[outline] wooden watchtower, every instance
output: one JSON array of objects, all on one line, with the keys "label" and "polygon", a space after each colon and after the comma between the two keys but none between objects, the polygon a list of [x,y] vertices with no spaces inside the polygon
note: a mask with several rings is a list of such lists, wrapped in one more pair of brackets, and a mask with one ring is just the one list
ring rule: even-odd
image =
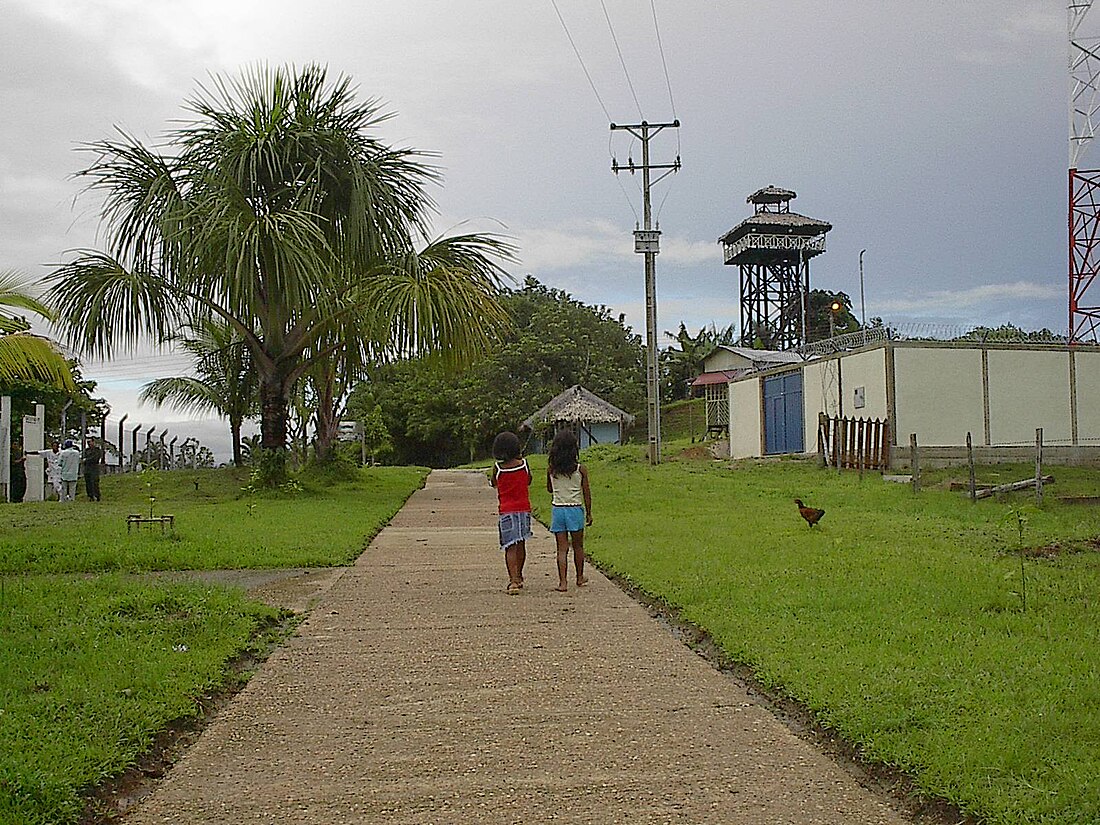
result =
[{"label": "wooden watchtower", "polygon": [[740,270],[740,314],[741,342],[744,346],[780,350],[798,347],[806,341],[810,259],[825,251],[825,235],[832,227],[829,223],[790,211],[790,201],[796,197],[795,191],[769,186],[754,192],[746,201],[754,205],[755,212],[720,238],[726,265],[737,265]]}]

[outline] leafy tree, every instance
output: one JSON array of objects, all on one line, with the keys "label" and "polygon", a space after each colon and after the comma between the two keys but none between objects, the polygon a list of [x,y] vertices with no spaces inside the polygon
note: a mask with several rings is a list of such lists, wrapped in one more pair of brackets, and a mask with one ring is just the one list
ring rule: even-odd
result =
[{"label": "leafy tree", "polygon": [[977,326],[953,340],[962,341],[1015,343],[1062,343],[1066,342],[1066,337],[1057,335],[1047,328],[1034,331],[1028,331],[1013,324],[1007,323],[995,328],[983,326]]},{"label": "leafy tree", "polygon": [[[45,407],[45,431],[61,438],[70,433],[62,432],[61,419],[62,411],[66,406],[66,430],[76,430],[82,415],[88,428],[99,427],[109,414],[110,408],[105,399],[94,397],[96,382],[83,379],[79,365],[74,359],[65,363],[74,386],[71,390],[61,389],[53,382],[41,380],[14,380],[0,379],[0,395],[10,396],[12,400],[12,418],[14,435],[21,433],[23,415],[34,415],[37,403]],[[111,450],[116,449],[108,444]]]},{"label": "leafy tree", "polygon": [[54,317],[48,305],[35,297],[29,283],[16,273],[9,270],[0,272],[0,314],[0,381],[7,385],[23,382],[35,382],[69,392],[77,391],[71,370],[72,366],[48,339],[30,333],[30,326],[25,317],[5,310],[25,311],[50,321]]},{"label": "leafy tree", "polygon": [[[816,289],[810,291],[808,306],[808,326],[807,343],[828,339],[830,335],[830,322],[835,335],[858,331],[861,327],[859,322],[852,313],[852,299],[844,292],[832,292]],[[832,308],[834,302],[841,306],[835,312]]]},{"label": "leafy tree", "polygon": [[495,435],[503,429],[518,430],[521,422],[566,388],[578,383],[629,413],[644,407],[644,352],[640,338],[624,325],[624,315],[614,316],[605,306],[586,306],[563,291],[547,287],[529,276],[521,288],[507,291],[500,299],[508,314],[512,330],[497,347],[461,374],[418,359],[377,369],[353,392],[349,408],[366,412],[377,403],[393,440],[396,461],[443,466],[467,460],[487,452]]},{"label": "leafy tree", "polygon": [[87,252],[55,272],[52,292],[71,342],[85,351],[106,355],[147,335],[161,342],[195,319],[216,316],[234,328],[250,350],[259,385],[262,442],[266,457],[260,481],[279,487],[285,478],[288,408],[297,380],[314,364],[345,347],[365,347],[387,355],[433,354],[461,361],[485,349],[506,318],[495,297],[503,274],[496,261],[510,256],[511,246],[491,236],[468,235],[432,241],[420,249],[432,203],[426,188],[438,175],[411,150],[393,149],[367,134],[387,118],[375,101],[357,102],[349,78],[329,84],[324,68],[312,66],[298,72],[289,69],[257,70],[237,80],[218,79],[186,104],[194,118],[170,135],[162,153],[126,135],[91,145],[98,159],[81,173],[105,196],[103,215],[108,227],[108,252]]},{"label": "leafy tree", "polygon": [[690,395],[690,382],[700,373],[703,359],[719,345],[732,345],[738,340],[732,324],[721,330],[714,326],[701,328],[694,336],[689,333],[685,324],[681,321],[679,331],[674,335],[666,330],[665,335],[675,339],[676,344],[661,352],[663,390],[662,395],[665,402],[680,400]]},{"label": "leafy tree", "polygon": [[194,356],[196,377],[173,377],[157,379],[144,385],[138,399],[143,402],[150,402],[159,407],[167,403],[183,411],[218,414],[229,421],[235,466],[243,466],[241,431],[244,420],[258,413],[258,385],[250,350],[236,328],[221,320],[210,319],[192,324],[188,334],[179,339],[180,346]]},{"label": "leafy tree", "polygon": [[393,448],[392,438],[386,427],[380,406],[376,404],[367,416],[360,420],[363,430],[363,443],[366,454],[370,457],[371,464],[375,463],[378,458],[383,457],[391,452]]}]

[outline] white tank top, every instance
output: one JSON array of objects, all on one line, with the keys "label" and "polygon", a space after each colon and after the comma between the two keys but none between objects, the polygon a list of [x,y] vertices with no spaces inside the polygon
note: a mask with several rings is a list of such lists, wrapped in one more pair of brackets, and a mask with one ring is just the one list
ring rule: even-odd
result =
[{"label": "white tank top", "polygon": [[555,475],[551,472],[550,478],[553,491],[551,503],[555,506],[574,506],[583,505],[582,478],[579,466],[572,475],[567,477]]}]

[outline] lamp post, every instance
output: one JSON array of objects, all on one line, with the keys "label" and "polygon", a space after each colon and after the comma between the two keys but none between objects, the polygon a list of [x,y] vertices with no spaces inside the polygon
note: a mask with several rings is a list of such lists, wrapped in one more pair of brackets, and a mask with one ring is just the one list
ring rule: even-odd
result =
[{"label": "lamp post", "polygon": [[861,316],[861,326],[865,329],[867,320],[865,307],[864,284],[863,254],[868,250],[862,249],[859,254],[859,266],[860,288]]}]

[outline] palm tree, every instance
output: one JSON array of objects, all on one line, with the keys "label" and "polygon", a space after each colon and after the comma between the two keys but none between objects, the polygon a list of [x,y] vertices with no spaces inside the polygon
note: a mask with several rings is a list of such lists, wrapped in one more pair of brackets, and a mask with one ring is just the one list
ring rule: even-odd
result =
[{"label": "palm tree", "polygon": [[[29,332],[30,324],[21,316],[0,311],[0,382],[41,381],[64,390],[75,391],[76,387],[70,364],[50,340]],[[27,311],[49,321],[54,316],[48,306],[34,296],[32,286],[16,272],[8,270],[0,272],[0,307]]]},{"label": "palm tree", "polygon": [[438,174],[411,150],[391,148],[366,133],[387,118],[375,101],[356,102],[349,78],[329,84],[323,67],[255,71],[234,80],[218,79],[186,104],[195,118],[171,134],[166,152],[159,154],[127,135],[91,145],[99,158],[82,173],[105,198],[103,213],[110,241],[109,253],[87,252],[55,272],[52,294],[74,346],[103,355],[148,335],[161,342],[194,318],[220,317],[240,334],[251,353],[259,382],[262,444],[268,456],[267,483],[276,484],[284,478],[288,403],[296,382],[312,363],[357,342],[342,340],[345,331],[378,335],[372,346],[398,357],[437,352],[458,361],[482,351],[508,320],[496,299],[504,273],[496,261],[510,258],[511,246],[498,238],[478,235],[452,239],[431,278],[422,277],[416,245],[427,233],[427,218],[433,204],[425,188]]},{"label": "palm tree", "polygon": [[143,386],[139,399],[159,407],[167,403],[185,412],[215,413],[229,420],[233,449],[233,459],[236,466],[242,466],[241,431],[244,420],[258,412],[258,388],[250,351],[234,327],[219,319],[198,323],[180,341],[181,347],[195,356],[195,377],[173,377],[157,379]]}]

